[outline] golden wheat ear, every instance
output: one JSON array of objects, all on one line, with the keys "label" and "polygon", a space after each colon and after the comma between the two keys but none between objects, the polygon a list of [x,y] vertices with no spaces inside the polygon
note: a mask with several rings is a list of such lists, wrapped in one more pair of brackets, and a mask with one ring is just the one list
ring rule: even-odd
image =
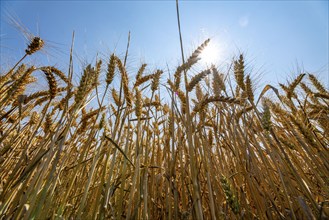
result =
[{"label": "golden wheat ear", "polygon": [[45,68],[40,68],[44,73],[46,76],[48,82],[49,88],[50,99],[56,98],[55,97],[57,93],[57,83],[55,78],[51,70],[51,68],[47,67]]},{"label": "golden wheat ear", "polygon": [[244,58],[243,54],[240,54],[239,59],[234,61],[234,74],[236,81],[237,85],[243,90],[245,90],[244,77],[244,69],[245,67],[244,62]]},{"label": "golden wheat ear", "polygon": [[160,78],[163,72],[162,70],[157,70],[154,74],[153,79],[152,77],[151,89],[153,92],[157,90],[159,86],[159,84]]},{"label": "golden wheat ear", "polygon": [[191,92],[198,83],[205,77],[209,74],[211,73],[210,69],[205,69],[207,70],[202,71],[193,77],[189,83],[188,82],[187,88],[186,88],[188,92]]},{"label": "golden wheat ear", "polygon": [[106,81],[107,85],[111,84],[112,80],[113,82],[115,72],[116,60],[115,56],[113,53],[110,58],[110,60],[108,64],[106,77]]},{"label": "golden wheat ear", "polygon": [[117,57],[116,58],[116,62],[118,66],[119,71],[120,71],[122,83],[124,94],[125,99],[128,107],[131,107],[132,105],[133,100],[133,96],[129,88],[129,80],[128,75],[126,71],[126,69],[123,64],[121,60]]},{"label": "golden wheat ear", "polygon": [[329,92],[325,89],[325,88],[318,80],[313,74],[310,74],[308,75],[310,80],[316,89],[320,92],[325,94]]},{"label": "golden wheat ear", "polygon": [[215,96],[220,96],[221,91],[225,91],[224,74],[220,74],[215,66],[214,65],[211,69],[213,73],[213,75],[212,88]]},{"label": "golden wheat ear", "polygon": [[26,54],[30,55],[40,50],[44,45],[44,41],[39,37],[34,37],[28,46],[26,50],[25,49]]}]

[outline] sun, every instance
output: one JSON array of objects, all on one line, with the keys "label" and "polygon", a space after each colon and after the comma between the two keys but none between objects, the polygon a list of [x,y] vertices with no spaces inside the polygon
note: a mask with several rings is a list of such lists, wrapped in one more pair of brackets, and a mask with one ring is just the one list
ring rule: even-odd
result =
[{"label": "sun", "polygon": [[210,41],[209,43],[201,53],[200,56],[201,59],[200,60],[201,63],[208,66],[212,64],[216,64],[219,60],[220,59],[220,55],[221,51],[219,46],[218,43],[217,43]]}]

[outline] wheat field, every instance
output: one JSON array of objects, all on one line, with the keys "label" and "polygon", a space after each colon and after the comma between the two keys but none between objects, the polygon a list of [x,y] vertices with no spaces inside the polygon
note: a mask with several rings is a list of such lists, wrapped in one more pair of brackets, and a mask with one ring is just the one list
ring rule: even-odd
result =
[{"label": "wheat field", "polygon": [[[268,84],[256,93],[251,73],[247,73],[243,54],[235,57],[230,68],[223,72],[212,66],[195,74],[192,70],[199,60],[200,53],[209,44],[209,39],[199,46],[170,76],[160,69],[146,75],[147,64],[142,64],[136,73],[128,72],[125,59],[113,54],[107,59],[99,59],[93,64],[85,65],[78,84],[72,81],[73,69],[72,59],[68,71],[60,70],[54,66],[34,66],[24,62],[24,58],[38,53],[45,43],[40,37],[34,37],[26,49],[24,57],[14,67],[0,74],[0,219],[329,219],[329,92],[313,74],[301,72],[295,79],[277,88]],[[48,81],[48,89],[31,93],[28,88],[39,80],[41,74]]]}]

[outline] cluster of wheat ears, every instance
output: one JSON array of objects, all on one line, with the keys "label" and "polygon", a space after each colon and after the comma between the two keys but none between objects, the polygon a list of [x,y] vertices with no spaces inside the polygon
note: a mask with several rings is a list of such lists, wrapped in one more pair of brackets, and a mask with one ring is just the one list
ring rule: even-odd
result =
[{"label": "cluster of wheat ears", "polygon": [[[313,74],[303,73],[286,85],[280,84],[280,90],[268,84],[255,99],[250,74],[246,74],[243,54],[237,57],[224,75],[214,66],[191,76],[191,69],[198,62],[200,53],[209,44],[207,39],[183,64],[177,67],[172,78],[164,75],[161,69],[145,75],[146,64],[141,65],[137,73],[128,73],[124,61],[113,53],[108,60],[98,60],[84,68],[79,85],[74,85],[72,80],[73,70],[71,61],[67,74],[53,66],[34,67],[23,63],[23,59],[7,72],[0,74],[0,219],[250,219],[327,219],[329,215],[329,93]],[[44,74],[49,86],[49,90],[30,93],[25,87],[36,82],[39,74]],[[32,55],[43,47],[43,39],[35,37],[26,50],[25,57]],[[106,90],[99,96],[101,84]],[[166,94],[161,93],[159,87],[165,88]],[[94,105],[89,104],[92,97],[96,101]],[[266,98],[271,93],[273,98]],[[105,80],[100,80],[103,74]]]}]

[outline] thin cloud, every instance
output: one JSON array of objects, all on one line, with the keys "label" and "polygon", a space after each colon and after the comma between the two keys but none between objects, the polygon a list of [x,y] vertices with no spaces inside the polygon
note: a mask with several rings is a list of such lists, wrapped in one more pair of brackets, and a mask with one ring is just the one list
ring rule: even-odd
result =
[{"label": "thin cloud", "polygon": [[239,25],[242,27],[247,27],[249,24],[249,16],[245,16],[241,17],[239,21]]}]

